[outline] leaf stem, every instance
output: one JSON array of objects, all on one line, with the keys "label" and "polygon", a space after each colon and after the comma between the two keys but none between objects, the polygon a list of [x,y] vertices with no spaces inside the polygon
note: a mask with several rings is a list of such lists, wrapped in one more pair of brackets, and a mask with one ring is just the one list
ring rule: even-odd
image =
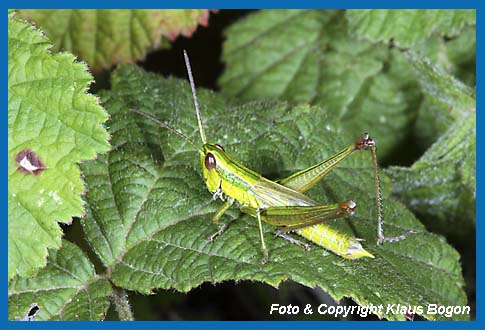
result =
[{"label": "leaf stem", "polygon": [[113,292],[111,296],[112,303],[113,303],[121,321],[134,321],[134,319],[127,293],[123,288],[113,287]]}]

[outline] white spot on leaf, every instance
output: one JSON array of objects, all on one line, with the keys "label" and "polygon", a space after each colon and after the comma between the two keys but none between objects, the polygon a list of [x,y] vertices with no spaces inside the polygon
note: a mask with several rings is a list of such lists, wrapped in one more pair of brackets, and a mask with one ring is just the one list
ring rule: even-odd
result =
[{"label": "white spot on leaf", "polygon": [[31,163],[27,157],[28,156],[24,156],[19,162],[19,165],[25,169],[26,170],[30,172],[34,172],[34,171],[39,169],[39,167],[35,166]]},{"label": "white spot on leaf", "polygon": [[48,194],[57,204],[62,205],[62,200],[57,193],[57,191],[52,191]]}]

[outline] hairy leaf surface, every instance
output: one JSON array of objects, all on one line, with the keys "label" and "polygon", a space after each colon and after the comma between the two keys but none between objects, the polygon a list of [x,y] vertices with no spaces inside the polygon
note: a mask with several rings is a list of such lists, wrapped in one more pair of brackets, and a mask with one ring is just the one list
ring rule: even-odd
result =
[{"label": "hairy leaf surface", "polygon": [[92,79],[85,65],[74,61],[74,56],[70,54],[54,54],[48,51],[51,46],[46,38],[29,24],[16,18],[9,15],[8,45],[8,226],[8,279],[17,274],[24,276],[34,275],[38,268],[46,264],[47,248],[61,246],[61,231],[57,222],[69,223],[72,216],[82,216],[83,206],[80,195],[83,191],[83,183],[78,166],[79,161],[94,158],[97,152],[104,152],[109,149],[108,134],[102,125],[107,118],[107,114],[98,103],[97,98],[85,92]]},{"label": "hairy leaf surface", "polygon": [[392,39],[393,43],[401,47],[410,47],[425,40],[434,33],[449,37],[455,37],[465,26],[476,24],[476,10],[438,10],[434,9],[428,10],[417,9],[417,10],[374,10],[348,10],[346,16],[349,22],[350,28],[356,35],[374,42],[383,41],[389,41]]},{"label": "hairy leaf surface", "polygon": [[422,157],[409,168],[393,167],[387,173],[394,178],[393,192],[413,210],[420,214],[435,217],[442,222],[441,227],[451,231],[461,231],[466,225],[474,228],[475,218],[476,188],[476,138],[475,91],[424,58],[408,51],[407,56],[413,67],[424,91],[433,102],[440,105],[436,111],[450,123],[449,127],[443,134],[426,152]]},{"label": "hairy leaf surface", "polygon": [[61,250],[49,249],[49,263],[36,276],[29,278],[16,277],[10,282],[8,295],[9,299],[9,319],[23,318],[32,303],[36,303],[40,309],[35,320],[103,320],[109,305],[108,297],[111,293],[111,286],[108,281],[97,276],[93,266],[88,259],[76,245],[64,239]]},{"label": "hairy leaf surface", "polygon": [[[218,282],[230,280],[257,280],[277,287],[284,280],[292,280],[310,287],[320,286],[337,300],[348,295],[361,305],[400,304],[425,306],[431,303],[446,305],[461,305],[466,303],[458,253],[439,236],[427,232],[415,217],[399,203],[386,197],[384,201],[385,232],[389,235],[398,235],[411,228],[419,233],[399,243],[376,246],[376,227],[371,158],[367,152],[357,152],[308,194],[323,203],[354,199],[359,203],[356,215],[349,219],[333,221],[332,226],[365,240],[364,245],[377,257],[348,261],[314,245],[310,253],[273,235],[274,227],[264,224],[264,234],[270,255],[269,262],[263,265],[256,219],[242,215],[236,207],[224,215],[222,221],[231,222],[227,231],[211,243],[206,238],[218,229],[209,221],[221,202],[213,201],[200,174],[199,156],[194,147],[176,135],[129,110],[134,108],[148,112],[186,134],[197,146],[201,145],[189,86],[186,81],[163,79],[132,66],[123,66],[114,73],[111,91],[103,96],[110,115],[114,149],[108,155],[82,165],[89,188],[87,197],[88,213],[82,223],[90,244],[107,267],[114,283],[121,287],[146,293],[159,289],[175,289],[184,293],[206,282]],[[241,105],[203,90],[199,92],[203,123],[209,141],[223,145],[227,153],[250,168],[273,178],[280,177],[318,162],[353,142],[356,137],[344,133],[337,115],[305,105],[295,107],[282,102],[252,102]],[[390,319],[405,319],[404,315],[383,311],[378,316]],[[390,181],[384,177],[386,195],[390,190]],[[424,315],[430,319],[441,318],[437,315]]]}]

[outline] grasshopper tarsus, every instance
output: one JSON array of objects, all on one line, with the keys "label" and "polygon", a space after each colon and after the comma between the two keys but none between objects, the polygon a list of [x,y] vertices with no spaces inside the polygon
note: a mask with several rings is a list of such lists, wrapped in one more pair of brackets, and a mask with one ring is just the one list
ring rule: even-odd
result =
[{"label": "grasshopper tarsus", "polygon": [[220,235],[226,230],[227,226],[227,224],[224,224],[220,225],[218,230],[214,233],[209,236],[208,236],[207,240],[210,242],[214,241],[216,237]]},{"label": "grasshopper tarsus", "polygon": [[269,259],[269,254],[267,249],[265,249],[267,248],[263,249],[263,257],[261,261],[262,266],[263,265],[267,263]]},{"label": "grasshopper tarsus", "polygon": [[286,240],[291,243],[296,245],[302,248],[307,251],[309,251],[311,250],[311,246],[308,244],[294,238],[286,234],[285,235],[285,231],[281,229],[279,229],[275,231],[275,236],[280,237]]},{"label": "grasshopper tarsus", "polygon": [[398,236],[390,237],[386,237],[382,236],[378,237],[377,241],[377,245],[381,245],[384,243],[393,243],[401,241],[405,239],[410,235],[415,234],[417,234],[417,231],[413,230],[408,230],[402,234]]}]

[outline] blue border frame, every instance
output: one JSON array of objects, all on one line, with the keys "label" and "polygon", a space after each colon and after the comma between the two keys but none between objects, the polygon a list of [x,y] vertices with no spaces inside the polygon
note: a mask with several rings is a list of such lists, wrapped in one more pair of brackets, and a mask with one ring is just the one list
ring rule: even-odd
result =
[{"label": "blue border frame", "polygon": [[204,0],[200,1],[190,0],[181,0],[177,1],[173,0],[165,1],[143,0],[137,1],[135,7],[133,2],[128,0],[108,1],[85,0],[79,4],[56,0],[40,3],[35,1],[21,0],[17,1],[7,0],[5,5],[2,2],[2,7],[14,6],[16,9],[27,8],[141,8],[182,8],[237,9],[274,8],[366,8],[449,8],[478,8],[480,2],[476,0],[461,1],[453,0],[425,0],[421,1],[413,0],[408,1],[400,0],[391,1],[379,0],[370,0],[366,1],[358,0],[342,0],[338,1],[322,0],[318,1],[314,0],[303,0],[299,1],[291,0],[280,0],[277,2],[273,0],[262,0],[258,1],[250,0],[246,1],[240,0],[223,1],[219,0]]},{"label": "blue border frame", "polygon": [[[483,70],[480,59],[482,35],[480,29],[480,21],[481,5],[478,0],[463,1],[451,0],[431,0],[421,1],[413,0],[409,1],[399,0],[390,1],[376,0],[365,1],[359,0],[350,0],[334,1],[324,0],[316,1],[312,0],[246,1],[239,0],[223,1],[209,0],[197,1],[191,0],[167,1],[139,0],[135,2],[125,0],[113,1],[85,0],[79,3],[74,3],[56,0],[41,3],[37,1],[17,1],[7,0],[0,3],[5,14],[8,8],[133,8],[135,4],[137,8],[206,8],[229,9],[280,8],[466,8],[477,9],[477,109],[481,101],[480,95],[482,85],[479,78]],[[196,321],[189,322],[173,321],[160,323],[143,321],[130,323],[110,322],[90,322],[89,327],[130,328],[161,327],[175,329],[198,328],[220,329],[229,327],[237,329],[263,326],[268,329],[280,329],[299,327],[304,327],[308,329],[321,329],[322,325],[342,329],[356,326],[360,328],[406,327],[421,328],[425,327],[448,328],[454,327],[477,328],[483,325],[481,306],[483,289],[481,282],[477,280],[476,285],[476,321],[470,322],[441,322],[437,323],[421,322],[393,322],[392,324],[384,322],[337,322],[333,321],[313,322],[278,322],[238,322]],[[8,322],[8,296],[1,302],[2,318],[0,322],[2,328],[14,329],[25,328],[62,328],[66,326],[66,322]],[[7,162],[3,160],[0,164],[3,182],[2,189],[2,202],[4,237],[1,257],[5,266],[3,274],[7,275],[7,246],[8,238],[7,221],[8,217],[7,198]],[[8,28],[7,15],[4,14],[2,24],[4,41],[2,45],[4,49],[1,55],[5,75],[2,76],[2,93],[4,102],[8,102],[7,79],[8,75],[7,34]],[[483,153],[477,145],[477,218],[480,219],[484,212],[483,204],[484,200],[480,193],[482,159]],[[8,124],[6,110],[1,119],[4,128],[3,155],[8,153]],[[477,241],[477,259],[476,278],[480,279],[483,274],[481,260],[484,248]],[[480,118],[480,112],[477,112],[477,142],[483,138],[480,131],[485,125]],[[82,329],[88,325],[84,322],[71,322],[67,326]],[[478,239],[482,236],[483,230],[479,219],[476,225]],[[2,281],[2,292],[8,292],[8,285],[6,281]]]}]

